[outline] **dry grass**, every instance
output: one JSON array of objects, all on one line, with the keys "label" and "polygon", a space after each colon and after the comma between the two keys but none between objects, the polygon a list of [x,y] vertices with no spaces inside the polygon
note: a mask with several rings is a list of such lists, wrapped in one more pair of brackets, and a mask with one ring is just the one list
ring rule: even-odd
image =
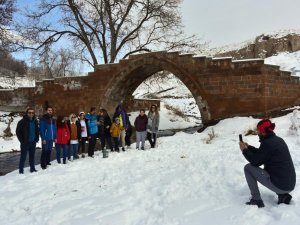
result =
[{"label": "dry grass", "polygon": [[211,144],[212,143],[212,139],[213,140],[217,137],[219,136],[215,133],[213,127],[209,133],[208,132],[208,137],[209,138],[205,139],[205,143],[207,144]]}]

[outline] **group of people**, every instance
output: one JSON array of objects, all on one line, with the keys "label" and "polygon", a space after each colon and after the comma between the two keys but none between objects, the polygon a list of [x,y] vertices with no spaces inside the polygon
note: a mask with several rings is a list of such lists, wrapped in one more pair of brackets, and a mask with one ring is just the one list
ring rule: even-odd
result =
[{"label": "group of people", "polygon": [[[57,162],[65,164],[69,161],[86,156],[86,143],[88,142],[87,156],[94,157],[95,148],[97,140],[100,138],[101,150],[107,149],[118,152],[123,151],[131,146],[132,126],[130,122],[129,117],[124,108],[122,103],[119,103],[113,115],[112,120],[105,109],[101,109],[98,113],[95,107],[91,108],[89,113],[80,112],[78,116],[73,113],[69,117],[59,116],[55,120],[53,117],[53,109],[50,105],[46,108],[46,112],[38,122],[33,108],[27,108],[26,113],[17,125],[16,134],[21,145],[21,155],[19,165],[19,173],[23,175],[27,152],[29,155],[30,172],[36,172],[35,163],[35,156],[36,144],[41,137],[42,144],[42,151],[40,161],[41,168],[45,170],[50,163],[53,145],[55,144]],[[139,114],[136,118],[134,124],[136,132],[136,148],[140,150],[145,150],[145,142],[147,137],[152,148],[155,148],[159,124],[159,113],[156,105],[152,105],[147,117],[144,109],[141,109]],[[61,149],[63,154],[61,159]]]},{"label": "group of people", "polygon": [[[85,145],[88,140],[88,156],[93,157],[97,138],[100,139],[102,151],[105,147],[113,151],[119,151],[120,146],[124,152],[126,145],[131,146],[130,137],[132,133],[132,128],[127,114],[124,109],[121,103],[117,106],[112,122],[106,110],[101,108],[99,114],[93,106],[89,113],[79,112],[79,119],[75,114],[71,114],[68,120],[62,116],[58,116],[56,121],[53,117],[53,111],[52,107],[47,107],[45,115],[40,119],[39,124],[35,117],[35,113],[32,108],[28,108],[23,118],[18,123],[16,131],[17,136],[21,144],[21,154],[19,166],[19,173],[24,173],[24,163],[26,159],[27,151],[29,154],[30,172],[36,172],[34,161],[35,149],[40,136],[42,141],[41,168],[45,170],[50,163],[51,151],[55,142],[57,163],[61,163],[61,158],[60,153],[63,148],[63,163],[74,158],[79,158],[79,152],[81,152],[81,156],[85,158]],[[241,140],[239,143],[240,149],[244,156],[249,162],[244,168],[245,177],[251,193],[251,200],[245,203],[248,205],[255,205],[260,208],[264,206],[258,187],[258,182],[277,194],[278,196],[278,203],[290,204],[292,197],[289,193],[294,190],[296,183],[296,174],[292,159],[287,145],[283,139],[277,136],[274,132],[275,124],[268,119],[263,119],[257,125],[257,131],[261,144],[258,149]],[[142,108],[135,120],[134,125],[136,132],[136,149],[144,150],[146,137],[149,141],[152,149],[155,147],[159,125],[159,114],[156,105],[152,105],[147,116]],[[264,164],[264,169],[259,167]]]}]

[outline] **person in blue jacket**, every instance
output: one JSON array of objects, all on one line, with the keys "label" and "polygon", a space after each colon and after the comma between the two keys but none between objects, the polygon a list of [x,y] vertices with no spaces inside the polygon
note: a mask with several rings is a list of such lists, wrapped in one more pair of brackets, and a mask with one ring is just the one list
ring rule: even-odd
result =
[{"label": "person in blue jacket", "polygon": [[54,118],[53,120],[53,109],[51,106],[47,106],[46,112],[40,120],[40,133],[42,144],[42,152],[40,161],[41,167],[42,169],[46,169],[47,165],[51,165],[50,161],[51,157],[51,152],[53,147],[53,143],[56,142],[57,138],[57,131],[56,122]]},{"label": "person in blue jacket", "polygon": [[86,115],[86,119],[88,120],[89,138],[88,136],[89,141],[88,150],[88,156],[90,157],[94,157],[94,153],[95,149],[96,141],[98,134],[98,126],[99,124],[97,120],[97,116],[96,109],[95,107],[91,107],[90,111],[91,112]]},{"label": "person in blue jacket", "polygon": [[[289,204],[292,198],[292,197],[289,193],[294,190],[296,182],[296,175],[292,159],[287,145],[283,139],[277,136],[273,131],[276,125],[268,119],[265,119],[260,121],[257,125],[258,134],[261,144],[259,148],[256,148],[244,142],[240,142],[240,148],[244,156],[249,162],[244,168],[245,177],[252,196],[249,202],[246,202],[247,205],[255,205],[260,208],[265,206],[261,198],[257,183],[257,181],[278,195],[278,204],[284,203],[285,204]],[[264,164],[264,169],[259,167]]]}]

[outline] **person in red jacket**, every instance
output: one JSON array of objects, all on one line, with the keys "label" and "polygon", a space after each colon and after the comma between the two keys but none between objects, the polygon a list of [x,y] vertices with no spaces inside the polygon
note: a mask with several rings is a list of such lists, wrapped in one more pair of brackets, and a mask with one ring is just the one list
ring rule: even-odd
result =
[{"label": "person in red jacket", "polygon": [[61,159],[60,155],[61,147],[63,150],[63,163],[66,164],[67,153],[68,143],[70,139],[70,132],[66,121],[63,116],[58,116],[57,121],[57,140],[55,144],[56,152],[57,163],[61,163]]}]

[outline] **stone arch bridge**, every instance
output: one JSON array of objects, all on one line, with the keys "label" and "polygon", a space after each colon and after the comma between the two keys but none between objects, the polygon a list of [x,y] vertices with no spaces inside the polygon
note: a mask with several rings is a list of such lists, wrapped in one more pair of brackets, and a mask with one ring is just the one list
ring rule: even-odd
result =
[{"label": "stone arch bridge", "polygon": [[93,106],[106,108],[112,112],[118,103],[122,100],[129,106],[132,101],[132,94],[145,79],[157,72],[165,70],[174,74],[184,83],[191,92],[195,99],[200,111],[203,123],[207,124],[215,120],[236,116],[265,114],[269,112],[300,104],[300,90],[299,77],[292,77],[290,72],[280,71],[278,66],[266,65],[263,59],[243,60],[234,61],[230,58],[211,58],[203,56],[195,56],[191,54],[181,54],[177,52],[155,52],[143,54],[131,55],[128,59],[120,60],[119,63],[111,64],[97,65],[94,72],[90,72],[88,76],[59,78],[37,82],[35,88],[19,88],[15,90],[0,90],[0,110],[23,111],[27,105],[34,105],[38,113],[42,113],[43,106],[46,102],[54,107],[58,114],[67,115],[72,112],[87,111]]}]

